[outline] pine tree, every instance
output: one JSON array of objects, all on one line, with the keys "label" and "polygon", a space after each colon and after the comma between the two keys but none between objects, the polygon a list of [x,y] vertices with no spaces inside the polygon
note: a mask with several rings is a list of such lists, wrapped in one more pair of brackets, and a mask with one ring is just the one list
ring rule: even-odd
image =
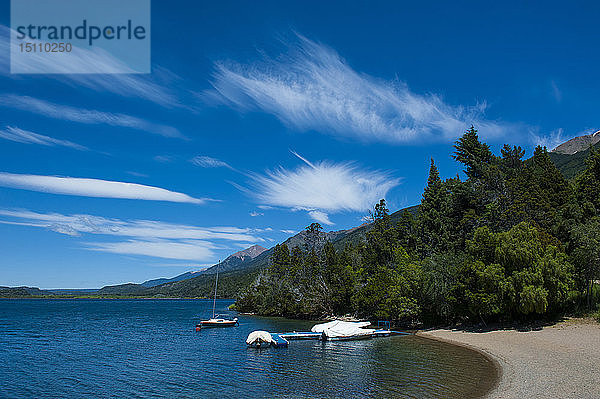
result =
[{"label": "pine tree", "polygon": [[504,171],[507,175],[511,175],[515,173],[523,167],[523,162],[522,158],[525,154],[525,150],[524,150],[519,146],[513,146],[512,148],[506,143],[501,150],[502,158],[501,162]]},{"label": "pine tree", "polygon": [[319,223],[311,223],[305,230],[305,244],[308,251],[312,252],[316,252],[320,248],[320,244],[325,240],[325,238],[322,227]]},{"label": "pine tree", "polygon": [[490,164],[494,157],[487,144],[480,142],[477,132],[478,132],[472,125],[457,142],[454,146],[455,150],[452,158],[466,166],[464,172],[469,179],[479,179],[484,177],[486,165]]},{"label": "pine tree", "polygon": [[431,159],[428,182],[423,194],[418,216],[420,251],[423,256],[427,256],[436,251],[446,249],[448,244],[448,229],[450,228],[448,221],[448,197],[436,166],[433,159]]},{"label": "pine tree", "polygon": [[532,221],[550,232],[557,221],[557,212],[569,201],[569,184],[552,161],[545,147],[538,146],[534,151],[533,157],[529,160],[527,165],[507,181],[509,195],[507,199],[508,205],[503,217],[507,220],[507,229],[522,221]]}]

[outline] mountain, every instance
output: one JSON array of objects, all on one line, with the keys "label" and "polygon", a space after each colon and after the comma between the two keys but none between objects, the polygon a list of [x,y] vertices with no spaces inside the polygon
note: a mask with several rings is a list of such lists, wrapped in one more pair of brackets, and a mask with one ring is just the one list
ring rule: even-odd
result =
[{"label": "mountain", "polygon": [[600,142],[600,131],[591,134],[579,136],[571,139],[566,142],[559,145],[552,151],[553,153],[562,154],[572,155],[578,152],[583,151],[588,149],[590,145],[594,145]]},{"label": "mountain", "polygon": [[146,288],[139,284],[129,283],[117,285],[110,286],[106,286],[98,290],[95,294],[102,295],[143,295],[143,293]]},{"label": "mountain", "polygon": [[[263,247],[259,245],[254,245],[231,255],[218,265],[216,265],[204,270],[187,272],[172,278],[161,278],[146,281],[140,284],[129,283],[103,287],[95,293],[99,295],[123,295],[146,296],[203,297],[208,296],[214,284],[214,279],[213,275],[219,265],[219,273],[239,272],[245,269],[247,263],[258,257],[267,250]],[[195,280],[188,284],[184,282],[189,280]],[[228,286],[225,281],[224,287]]]},{"label": "mountain", "polygon": [[250,247],[241,251],[236,252],[228,257],[222,262],[207,269],[201,272],[204,274],[215,274],[218,268],[219,273],[231,271],[246,267],[244,263],[255,258],[267,250],[267,249],[259,245],[254,245]]},{"label": "mountain", "polygon": [[24,286],[18,287],[12,287],[0,286],[0,297],[21,297],[38,296],[42,296],[47,294],[49,292],[38,289],[37,287],[28,287]]},{"label": "mountain", "polygon": [[576,137],[560,145],[550,152],[549,156],[556,166],[567,179],[572,179],[586,168],[585,161],[589,154],[589,146],[592,145],[596,150],[600,149],[600,131],[599,131],[592,134]]},{"label": "mountain", "polygon": [[253,246],[237,252],[231,255],[218,265],[214,265],[204,270],[187,272],[172,278],[160,278],[146,281],[140,284],[142,287],[150,288],[158,286],[163,284],[181,281],[193,278],[205,274],[215,274],[218,267],[220,272],[224,272],[236,270],[243,267],[244,261],[255,258],[267,249],[259,245],[253,245]]},{"label": "mountain", "polygon": [[157,286],[165,283],[184,280],[194,277],[205,270],[201,270],[199,271],[192,271],[181,274],[172,278],[161,278],[149,280],[144,282],[139,285],[149,288]]},{"label": "mountain", "polygon": [[258,272],[263,266],[268,264],[269,255],[273,251],[258,245],[255,245],[244,250],[235,253],[231,255],[218,265],[215,265],[203,271],[193,278],[175,282],[170,282],[152,288],[146,291],[146,295],[177,297],[207,297],[211,295],[214,289],[214,275],[219,267],[219,280],[218,297],[236,297],[240,290],[252,282]]}]

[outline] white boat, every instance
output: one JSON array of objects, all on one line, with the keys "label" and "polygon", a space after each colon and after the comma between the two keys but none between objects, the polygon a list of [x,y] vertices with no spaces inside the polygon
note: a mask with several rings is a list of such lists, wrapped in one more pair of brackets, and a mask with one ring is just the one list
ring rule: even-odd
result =
[{"label": "white boat", "polygon": [[247,338],[246,342],[248,346],[258,348],[267,347],[275,344],[276,342],[268,331],[263,331],[259,330],[251,332]]},{"label": "white boat", "polygon": [[203,320],[198,323],[197,327],[201,328],[224,327],[229,327],[239,325],[238,318],[228,319],[220,318],[216,318],[214,317],[208,320]]},{"label": "white boat", "polygon": [[311,331],[317,333],[321,333],[321,340],[339,341],[367,339],[374,337],[375,329],[362,328],[369,326],[371,322],[348,322],[339,320],[335,320],[327,323],[318,324],[312,327]]},{"label": "white boat", "polygon": [[215,314],[217,292],[220,261],[218,262],[217,268],[215,284],[215,289],[213,303],[212,317],[207,320],[201,320],[196,326],[196,332],[204,328],[230,327],[239,325],[238,318],[236,317],[232,319],[220,317]]}]

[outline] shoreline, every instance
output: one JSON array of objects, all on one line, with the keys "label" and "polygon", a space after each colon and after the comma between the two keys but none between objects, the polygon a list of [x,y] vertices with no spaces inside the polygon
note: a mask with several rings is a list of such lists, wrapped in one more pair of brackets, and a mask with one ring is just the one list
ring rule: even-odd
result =
[{"label": "shoreline", "polygon": [[[133,300],[131,299],[140,300],[206,300],[211,298],[201,297],[153,297],[131,296],[58,296],[54,296],[50,295],[48,296],[24,296],[4,297],[0,297],[0,300],[12,300],[33,299],[37,300],[52,299],[50,300],[59,299],[94,299],[127,300]],[[217,300],[232,300],[232,298],[217,298]]]},{"label": "shoreline", "polygon": [[474,352],[482,356],[490,362],[493,368],[494,375],[490,376],[491,381],[487,382],[482,390],[478,392],[473,392],[476,394],[481,393],[481,398],[488,398],[491,394],[497,390],[503,377],[504,369],[498,359],[493,355],[475,346],[461,342],[432,335],[428,335],[426,331],[417,331],[414,336],[444,343],[455,346]]},{"label": "shoreline", "polygon": [[489,389],[483,397],[490,398],[528,398],[551,397],[571,398],[592,397],[600,395],[600,366],[595,361],[600,355],[600,324],[588,319],[571,318],[553,325],[529,331],[522,331],[511,329],[480,332],[471,332],[454,329],[439,329],[417,332],[416,336],[441,341],[476,351],[492,361],[498,371],[496,381],[490,383]]}]

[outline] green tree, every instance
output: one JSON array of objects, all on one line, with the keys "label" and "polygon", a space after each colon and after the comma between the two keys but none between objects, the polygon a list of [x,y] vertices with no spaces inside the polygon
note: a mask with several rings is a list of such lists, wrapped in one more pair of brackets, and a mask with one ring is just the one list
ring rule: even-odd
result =
[{"label": "green tree", "polygon": [[460,299],[460,287],[462,287],[461,276],[461,271],[467,260],[466,255],[461,252],[450,252],[436,253],[422,261],[422,269],[423,287],[421,291],[420,300],[422,308],[424,321],[451,323],[456,317],[465,313],[464,306]]},{"label": "green tree", "polygon": [[324,240],[325,239],[322,227],[319,223],[311,223],[305,230],[305,240],[306,246],[309,251],[316,251]]},{"label": "green tree", "polygon": [[511,147],[506,143],[501,150],[502,157],[501,161],[504,172],[509,175],[513,174],[518,171],[523,167],[523,161],[522,159],[525,154],[525,150],[524,150],[519,146],[515,146]]},{"label": "green tree", "polygon": [[578,201],[583,206],[589,208],[593,206],[594,213],[599,216],[600,208],[600,151],[596,150],[593,146],[590,146],[588,158],[586,160],[586,169],[576,177],[575,184],[575,188]]},{"label": "green tree", "polygon": [[509,228],[523,221],[532,221],[548,231],[552,231],[557,222],[557,212],[566,205],[570,196],[570,189],[569,184],[551,160],[545,147],[538,146],[535,150],[533,156],[526,165],[516,173],[510,176],[507,181],[508,193],[504,198],[506,205],[502,218],[505,222],[503,228]]},{"label": "green tree", "polygon": [[453,157],[456,161],[462,163],[465,167],[464,173],[471,179],[479,179],[483,177],[487,165],[491,163],[494,157],[488,145],[480,141],[477,132],[473,125],[469,130],[467,130],[454,146],[455,150]]},{"label": "green tree", "polygon": [[598,278],[598,274],[600,270],[600,219],[596,217],[589,221],[574,228],[572,236],[575,247],[573,254],[578,270],[578,276],[579,286],[585,291],[588,310],[592,310],[592,291],[594,280]]},{"label": "green tree", "polygon": [[448,196],[443,183],[440,178],[438,170],[432,158],[431,160],[428,182],[423,194],[418,216],[418,222],[420,247],[420,251],[423,257],[425,257],[436,251],[443,251],[449,246],[449,232],[450,226],[448,216]]},{"label": "green tree", "polygon": [[[522,222],[506,232],[494,233],[485,227],[476,230],[473,240],[468,243],[468,249],[475,263],[470,265],[471,281],[468,275],[464,280],[467,287],[467,296],[478,300],[477,306],[491,314],[503,313],[507,315],[520,316],[533,313],[542,314],[559,311],[573,287],[573,270],[566,254],[553,244],[552,240],[544,233],[527,223]],[[499,308],[490,307],[493,301]],[[469,292],[469,287],[477,288]]]}]

